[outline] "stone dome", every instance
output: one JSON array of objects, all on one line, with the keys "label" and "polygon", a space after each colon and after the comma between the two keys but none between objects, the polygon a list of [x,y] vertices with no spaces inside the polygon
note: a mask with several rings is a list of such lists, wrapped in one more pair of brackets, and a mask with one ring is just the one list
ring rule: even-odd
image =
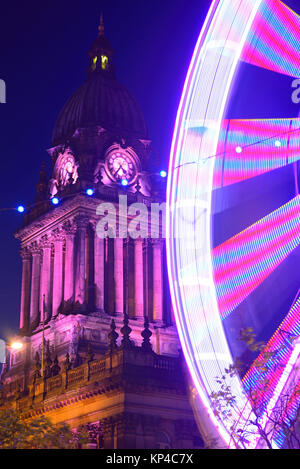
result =
[{"label": "stone dome", "polygon": [[57,120],[54,130],[52,141],[53,145],[63,144],[71,137],[78,128],[83,128],[98,125],[107,130],[122,136],[129,136],[141,139],[147,139],[148,133],[143,115],[137,103],[127,89],[116,80],[113,69],[112,60],[113,51],[108,41],[104,35],[102,26],[98,37],[94,42],[89,53],[90,59],[90,65],[87,78],[84,84],[72,95],[63,108]]},{"label": "stone dome", "polygon": [[93,73],[79,89],[72,95],[63,108],[58,118],[54,129],[53,140],[54,145],[64,143],[72,136],[76,129],[96,125],[100,125],[105,129],[114,132],[129,135],[142,139],[147,139],[147,130],[144,118],[136,101],[125,88],[113,76],[100,72],[98,73]]}]

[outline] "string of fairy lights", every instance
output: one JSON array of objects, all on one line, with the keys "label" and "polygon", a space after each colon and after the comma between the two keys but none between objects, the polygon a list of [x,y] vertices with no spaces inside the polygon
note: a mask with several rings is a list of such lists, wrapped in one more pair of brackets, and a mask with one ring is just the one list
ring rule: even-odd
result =
[{"label": "string of fairy lights", "polygon": [[[237,145],[235,148],[235,152],[238,154],[242,154],[247,148],[262,144],[275,139],[274,144],[274,148],[280,148],[282,145],[280,138],[296,133],[300,131],[300,127],[290,130],[281,132],[266,138],[260,139],[256,141],[246,145]],[[37,204],[34,204],[26,208],[24,204],[20,204],[16,207],[6,208],[1,208],[0,212],[4,211],[15,210],[21,214],[23,214],[27,209],[35,206]],[[202,163],[213,158],[220,156],[225,156],[232,152],[224,151],[214,154],[202,159],[201,162]],[[63,199],[56,196],[50,198],[50,202],[55,206],[59,205],[62,200]],[[186,162],[181,165],[177,165],[172,169],[175,170],[187,165],[196,164],[200,163],[197,161],[193,161],[189,162]],[[90,197],[95,196],[95,191],[92,187],[88,187],[85,191],[85,194]],[[152,173],[158,175],[163,179],[167,178],[168,174],[166,170],[162,169],[159,173]],[[129,185],[129,181],[125,178],[121,179],[119,184],[124,188],[125,188]]]},{"label": "string of fairy lights", "polygon": [[[28,210],[28,208],[32,208],[40,204],[40,202],[39,202],[26,207],[25,205],[21,204],[17,205],[16,207],[6,208],[2,208],[1,207],[0,212],[13,210],[18,212],[22,214]],[[52,205],[56,206],[60,204],[64,199],[74,196],[74,194],[71,194],[63,197],[59,197],[56,195],[50,198],[50,201]],[[91,187],[89,187],[85,189],[85,191],[80,193],[86,194],[88,197],[93,197],[95,194],[95,189]],[[161,169],[159,173],[153,173],[149,175],[153,175],[160,176],[164,180],[167,176],[167,171]],[[124,188],[126,188],[130,183],[126,178],[122,178],[124,179],[121,179],[119,184]]]},{"label": "string of fairy lights", "polygon": [[[257,145],[262,144],[275,139],[274,144],[274,148],[278,148],[282,147],[282,143],[279,139],[292,134],[294,134],[300,131],[300,127],[279,133],[256,141],[245,145],[237,145],[235,148],[235,153],[242,154],[245,149],[253,147]],[[221,152],[213,154],[201,159],[201,163],[214,158],[221,156],[225,156],[232,153],[226,150]],[[199,161],[193,161],[189,162],[186,162],[180,165],[175,166],[173,169],[178,169],[186,165],[193,164],[199,164]]]}]

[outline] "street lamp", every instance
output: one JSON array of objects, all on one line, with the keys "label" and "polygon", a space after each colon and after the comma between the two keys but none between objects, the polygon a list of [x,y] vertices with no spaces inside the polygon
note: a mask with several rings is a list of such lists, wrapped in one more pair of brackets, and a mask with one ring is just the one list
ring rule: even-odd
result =
[{"label": "street lamp", "polygon": [[0,340],[0,364],[2,367],[0,366],[0,376],[3,370],[3,365],[10,366],[10,351],[19,351],[23,349],[24,345],[20,340],[16,339],[10,342],[6,342],[5,340],[1,339]]},{"label": "street lamp", "polygon": [[21,350],[23,347],[23,343],[19,341],[15,340],[17,341],[13,341],[9,346],[12,350]]}]

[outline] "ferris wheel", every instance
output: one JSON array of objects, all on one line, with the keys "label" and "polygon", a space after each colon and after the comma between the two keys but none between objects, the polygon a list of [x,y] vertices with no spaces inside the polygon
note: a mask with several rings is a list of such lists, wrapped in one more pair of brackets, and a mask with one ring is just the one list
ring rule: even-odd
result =
[{"label": "ferris wheel", "polygon": [[[299,109],[300,93],[300,17],[289,5],[276,0],[213,0],[196,45],[186,79],[177,115],[170,157],[167,196],[167,250],[169,279],[173,308],[184,353],[197,395],[198,409],[207,428],[228,447],[237,447],[231,433],[232,422],[221,421],[214,412],[210,396],[220,388],[216,378],[232,365],[235,359],[247,353],[238,338],[240,329],[251,328],[259,340],[264,341],[268,350],[280,350],[279,356],[268,359],[264,377],[268,383],[260,397],[263,403],[262,427],[268,426],[268,419],[299,358],[300,346],[295,337],[300,337],[300,197],[299,193],[300,127]],[[248,391],[258,385],[260,379],[254,360],[243,375],[230,377],[230,387],[236,398],[234,417],[236,421],[252,421],[254,410]],[[254,427],[245,447],[260,448],[261,440]],[[279,431],[273,435],[272,446],[278,448],[284,444],[284,436]],[[287,407],[291,416],[300,403],[294,400]]]}]

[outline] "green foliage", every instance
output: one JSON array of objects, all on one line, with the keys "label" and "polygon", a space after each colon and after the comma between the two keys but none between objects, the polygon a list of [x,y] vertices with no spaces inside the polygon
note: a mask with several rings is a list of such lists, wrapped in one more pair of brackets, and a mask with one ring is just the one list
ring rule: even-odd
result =
[{"label": "green foliage", "polygon": [[87,434],[83,431],[78,432],[73,432],[68,425],[63,423],[55,425],[45,417],[41,417],[34,419],[25,421],[21,414],[11,409],[0,410],[0,449],[76,449],[87,442]]}]

